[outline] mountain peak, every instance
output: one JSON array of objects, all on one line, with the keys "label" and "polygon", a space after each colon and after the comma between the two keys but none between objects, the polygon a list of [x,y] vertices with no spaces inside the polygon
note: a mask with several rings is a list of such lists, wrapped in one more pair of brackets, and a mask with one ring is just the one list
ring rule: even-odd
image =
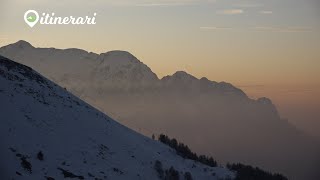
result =
[{"label": "mountain peak", "polygon": [[184,71],[177,71],[177,72],[173,74],[173,76],[177,76],[186,77],[191,77],[195,78],[195,77],[188,73]]},{"label": "mountain peak", "polygon": [[113,50],[115,51],[111,51],[104,53],[100,54],[102,57],[104,62],[105,61],[121,63],[130,63],[128,62],[135,63],[139,63],[140,61],[133,55],[127,51],[117,50]]},{"label": "mountain peak", "polygon": [[204,77],[203,77],[199,80],[204,81],[210,81],[208,78]]},{"label": "mountain peak", "polygon": [[130,52],[123,50],[111,50],[113,51],[109,51],[104,54],[108,54],[111,55],[109,54],[116,55],[124,55],[133,56]]},{"label": "mountain peak", "polygon": [[113,82],[115,82],[114,85],[123,87],[124,86],[131,86],[131,84],[137,85],[137,83],[147,84],[150,83],[149,85],[159,80],[155,73],[152,72],[150,68],[140,61],[132,54],[126,51],[114,50],[116,51],[108,51],[110,52],[100,54],[100,63],[95,70],[98,76],[96,79],[103,78],[105,82],[105,80],[110,80]]},{"label": "mountain peak", "polygon": [[258,102],[262,104],[269,105],[273,105],[272,101],[270,101],[272,100],[266,97],[262,97],[256,100],[258,101]]},{"label": "mountain peak", "polygon": [[22,40],[18,40],[20,41],[16,41],[18,42],[11,44],[17,47],[22,49],[25,48],[34,48],[29,42]]},{"label": "mountain peak", "polygon": [[189,81],[198,80],[197,78],[188,73],[184,71],[179,71],[175,72],[172,76],[167,76],[163,78],[165,80],[169,78],[172,79],[181,80],[185,81],[185,80]]}]

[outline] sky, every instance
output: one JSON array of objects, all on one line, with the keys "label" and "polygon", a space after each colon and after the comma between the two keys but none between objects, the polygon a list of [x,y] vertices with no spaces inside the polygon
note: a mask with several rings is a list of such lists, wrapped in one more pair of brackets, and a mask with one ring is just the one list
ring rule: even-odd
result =
[{"label": "sky", "polygon": [[[320,138],[320,1],[316,0],[183,0],[85,0],[28,0],[1,0],[0,5],[0,47],[22,39],[28,41],[36,47],[77,48],[98,53],[102,53],[112,50],[125,50],[130,52],[152,69],[160,78],[179,70],[183,70],[199,78],[206,77],[211,80],[229,82],[243,89],[250,97],[255,98],[265,96],[271,98],[280,111],[280,115],[304,130]],[[26,25],[23,19],[24,12],[31,9],[41,12],[54,13],[58,16],[91,16],[96,13],[96,25],[37,25],[32,28]]]}]

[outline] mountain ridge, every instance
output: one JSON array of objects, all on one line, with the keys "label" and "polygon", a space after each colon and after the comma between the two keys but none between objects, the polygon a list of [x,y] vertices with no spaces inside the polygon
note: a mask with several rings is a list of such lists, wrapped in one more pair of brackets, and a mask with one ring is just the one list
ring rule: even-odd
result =
[{"label": "mountain ridge", "polygon": [[[87,58],[94,60],[98,60],[97,64],[95,68],[103,72],[110,70],[110,66],[119,66],[124,65],[126,68],[128,64],[136,64],[136,67],[143,67],[141,68],[131,70],[134,71],[139,71],[143,70],[144,74],[143,75],[139,74],[128,74],[128,76],[131,76],[135,82],[138,81],[145,81],[147,82],[142,84],[147,85],[148,83],[153,84],[150,86],[158,85],[165,81],[175,81],[174,79],[180,78],[184,79],[195,80],[200,81],[201,80],[188,73],[184,71],[177,71],[171,75],[164,76],[160,80],[157,75],[157,74],[152,71],[148,66],[139,60],[133,55],[130,52],[121,50],[114,50],[99,54],[91,52],[88,52],[84,50],[75,48],[59,49],[53,48],[54,50],[61,51],[73,52],[79,54],[80,51],[82,55],[80,57],[84,56]],[[40,50],[38,49],[47,50],[53,49],[51,48],[37,48],[33,46],[28,42],[23,40],[19,41],[0,48],[0,53],[4,55],[8,54],[12,47],[15,52],[14,48],[18,46],[19,47],[27,47],[27,49]],[[237,88],[230,83],[220,82],[210,81],[210,80],[206,82],[214,85],[223,90],[225,87],[229,91],[235,90],[240,95],[247,96],[241,89]],[[123,71],[116,70],[115,74],[118,76],[126,76],[120,72]],[[8,58],[19,59],[19,55],[18,57],[10,57]],[[198,81],[196,84],[199,85]],[[132,79],[129,80],[132,81]]]}]

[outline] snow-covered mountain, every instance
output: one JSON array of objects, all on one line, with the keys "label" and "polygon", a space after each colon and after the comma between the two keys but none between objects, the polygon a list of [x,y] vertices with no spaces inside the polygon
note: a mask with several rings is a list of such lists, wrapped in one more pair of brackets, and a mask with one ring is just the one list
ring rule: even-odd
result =
[{"label": "snow-covered mountain", "polygon": [[267,170],[281,173],[292,179],[316,179],[319,155],[318,142],[294,127],[287,121],[281,118],[271,100],[267,98],[251,99],[240,89],[226,82],[215,82],[204,77],[199,79],[185,72],[180,71],[160,79],[144,64],[128,52],[122,51],[112,51],[100,54],[91,53],[78,49],[35,48],[30,43],[23,41],[18,42],[0,48],[0,54],[22,64],[32,67],[45,76],[95,107],[127,126],[146,135],[165,133],[172,137],[178,138],[187,144],[198,153],[211,155],[221,162],[240,162],[260,167]]},{"label": "snow-covered mountain", "polygon": [[240,98],[247,98],[247,95],[241,90],[233,86],[232,84],[224,82],[220,82],[220,83],[213,81],[211,81],[204,77],[200,79],[198,79],[190,74],[186,72],[182,71],[177,71],[177,72],[170,76],[170,75],[166,76],[161,79],[161,85],[160,87],[164,89],[164,90],[184,92],[203,93],[207,93],[221,95],[236,96]]},{"label": "snow-covered mountain", "polygon": [[145,83],[151,82],[157,80],[157,76],[151,71],[151,69],[139,61],[138,59],[128,52],[124,51],[113,51],[105,53],[104,53],[100,55],[101,60],[99,64],[96,68],[95,71],[104,75],[102,78],[108,79],[112,79],[114,81],[120,81],[127,80],[132,83],[147,82]]},{"label": "snow-covered mountain", "polygon": [[[73,48],[64,50],[52,48],[36,48],[26,41],[21,40],[17,42],[0,48],[0,54],[15,61],[32,67],[50,79],[62,86],[68,87],[72,92],[82,97],[87,96],[92,91],[103,93],[108,91],[117,90],[141,90],[159,88],[180,89],[178,88],[190,87],[187,89],[197,89],[201,88],[201,81],[186,72],[179,71],[171,76],[166,76],[160,80],[154,72],[147,66],[141,62],[134,56],[128,52],[124,51],[112,51],[100,54],[90,53],[83,50]],[[241,90],[227,83],[219,83],[212,81],[205,82],[211,87],[211,90],[216,90],[223,92],[235,93],[246,96]]]},{"label": "snow-covered mountain", "polygon": [[176,154],[174,150],[158,142],[143,136],[116,122],[106,115],[102,113],[26,66],[19,64],[0,56],[0,131],[1,144],[0,159],[1,179],[21,179],[26,180],[45,179],[49,180],[69,178],[82,179],[147,179],[159,179],[157,170],[154,168],[156,161],[162,162],[163,170],[169,169],[171,166],[179,172],[181,180],[188,171],[194,179],[216,179],[234,177],[233,173],[223,168],[212,168],[193,161],[184,159]]}]

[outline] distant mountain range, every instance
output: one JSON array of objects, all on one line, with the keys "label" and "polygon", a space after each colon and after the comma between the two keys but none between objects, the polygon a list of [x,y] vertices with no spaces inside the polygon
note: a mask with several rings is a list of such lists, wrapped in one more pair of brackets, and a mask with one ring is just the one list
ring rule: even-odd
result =
[{"label": "distant mountain range", "polygon": [[151,69],[129,53],[124,51],[112,51],[100,54],[91,53],[78,49],[36,48],[26,41],[21,41],[0,48],[0,54],[13,60],[31,67],[74,94],[124,124],[146,135],[165,133],[179,139],[188,144],[199,153],[211,155],[222,162],[242,162],[258,166],[273,171],[282,173],[293,179],[316,179],[320,177],[317,168],[320,164],[319,146],[318,141],[300,131],[288,122],[280,117],[275,106],[270,99],[264,97],[256,100],[250,98],[241,90],[226,82],[215,82],[205,78],[198,79],[188,73],[179,71],[172,75],[159,79]]}]

